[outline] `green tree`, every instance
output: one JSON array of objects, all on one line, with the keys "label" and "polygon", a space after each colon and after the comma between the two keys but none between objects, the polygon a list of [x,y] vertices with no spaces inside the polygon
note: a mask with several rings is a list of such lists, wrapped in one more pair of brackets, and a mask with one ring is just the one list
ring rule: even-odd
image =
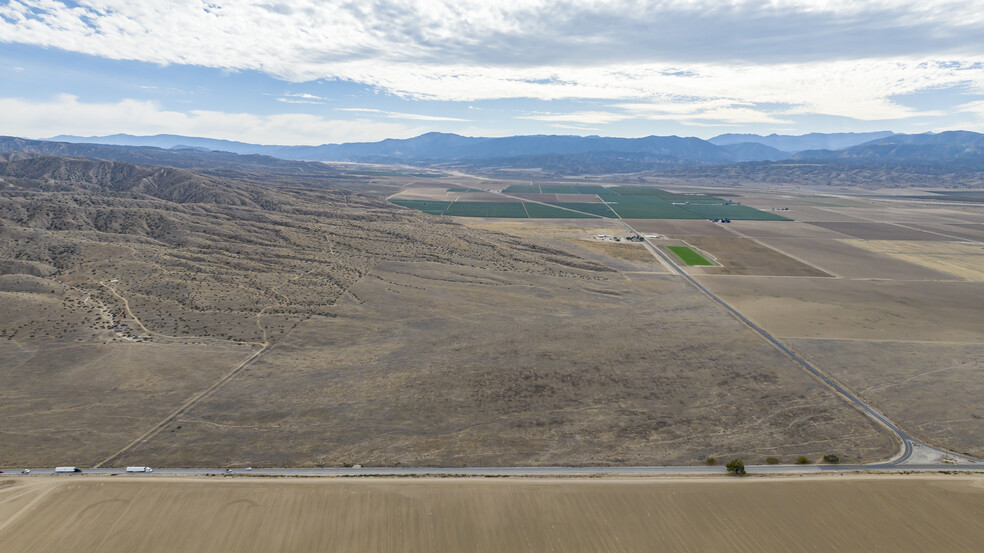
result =
[{"label": "green tree", "polygon": [[824,455],[823,460],[824,463],[836,464],[839,463],[839,458],[837,455],[829,454],[828,455]]},{"label": "green tree", "polygon": [[739,476],[744,476],[746,473],[745,467],[743,461],[740,459],[735,459],[727,463],[726,467],[728,471],[735,474]]}]

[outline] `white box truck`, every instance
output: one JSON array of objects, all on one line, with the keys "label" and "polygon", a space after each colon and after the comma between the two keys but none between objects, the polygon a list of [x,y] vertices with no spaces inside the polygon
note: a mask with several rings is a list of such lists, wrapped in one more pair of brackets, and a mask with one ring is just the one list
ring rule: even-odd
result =
[{"label": "white box truck", "polygon": [[73,466],[60,466],[55,468],[55,473],[77,473],[82,472],[80,468]]},{"label": "white box truck", "polygon": [[153,468],[146,466],[128,466],[124,469],[128,473],[146,473],[153,472]]}]

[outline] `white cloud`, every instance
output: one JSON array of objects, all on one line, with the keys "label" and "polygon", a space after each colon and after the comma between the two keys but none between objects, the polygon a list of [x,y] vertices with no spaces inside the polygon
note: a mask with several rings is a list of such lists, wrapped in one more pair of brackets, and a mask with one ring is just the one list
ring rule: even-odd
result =
[{"label": "white cloud", "polygon": [[428,129],[362,119],[350,120],[331,120],[308,114],[296,113],[264,115],[197,110],[186,112],[166,110],[153,102],[131,100],[109,103],[85,103],[70,95],[62,95],[50,101],[32,101],[15,98],[0,98],[0,133],[17,136],[41,138],[62,134],[103,135],[124,132],[143,135],[174,134],[223,139],[231,139],[254,143],[291,145],[380,140],[386,138],[406,138],[419,135]]},{"label": "white cloud", "polygon": [[597,111],[578,111],[580,112],[558,113],[539,113],[521,116],[517,118],[540,121],[551,122],[579,123],[588,125],[595,124],[605,124],[633,118],[632,114]]},{"label": "white cloud", "polygon": [[286,92],[281,96],[285,97],[302,99],[307,100],[327,100],[327,98],[307,93],[292,93]]},{"label": "white cloud", "polygon": [[599,128],[583,126],[576,125],[560,124],[551,124],[550,127],[568,130],[574,130],[580,132],[588,132],[599,131]]},{"label": "white cloud", "polygon": [[957,111],[972,113],[979,117],[984,118],[984,100],[980,100],[963,104],[957,107]]},{"label": "white cloud", "polygon": [[283,97],[277,97],[276,100],[283,103],[292,104],[307,104],[322,105],[327,103],[323,101],[299,99]]},{"label": "white cloud", "polygon": [[[957,86],[984,95],[984,13],[977,0],[634,0],[368,0],[364,2],[305,0],[240,0],[219,5],[192,0],[78,0],[72,7],[56,0],[11,0],[0,6],[0,41],[52,47],[114,59],[261,71],[293,83],[326,78],[358,82],[409,98],[466,102],[506,98],[593,99],[621,103],[628,115],[652,119],[672,119],[691,124],[784,124],[786,115],[813,114],[840,116],[866,121],[909,119],[940,114],[908,108],[892,99],[910,93]],[[621,120],[623,113],[584,112],[561,119],[548,114],[528,118],[551,123],[604,124]],[[432,121],[456,121],[435,116],[378,112],[386,117]],[[282,103],[320,102],[323,98],[284,94]]]},{"label": "white cloud", "polygon": [[336,108],[337,111],[374,114],[390,118],[426,121],[445,121],[464,122],[469,120],[459,118],[408,113],[387,111],[370,108]]}]

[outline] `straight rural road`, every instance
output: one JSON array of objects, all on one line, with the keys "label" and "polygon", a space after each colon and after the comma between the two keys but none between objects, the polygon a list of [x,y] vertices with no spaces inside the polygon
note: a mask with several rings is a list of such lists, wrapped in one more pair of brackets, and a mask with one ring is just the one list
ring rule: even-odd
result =
[{"label": "straight rural road", "polygon": [[[704,295],[724,309],[791,359],[798,365],[894,435],[900,445],[899,452],[886,463],[893,465],[902,465],[909,461],[917,447],[924,451],[930,451],[966,462],[975,462],[972,458],[952,453],[921,442],[910,435],[883,413],[860,398],[848,388],[825,373],[793,350],[769,332],[749,319],[719,296],[708,289],[688,273],[670,256],[665,253],[615,213],[617,220],[631,233],[640,238],[665,265]],[[499,192],[489,191],[515,200],[520,198]],[[596,215],[566,208],[569,211],[600,218]],[[478,178],[471,175],[465,175],[472,178]]]},{"label": "straight rural road", "polygon": [[[143,476],[219,476],[223,475],[242,476],[350,477],[367,476],[469,476],[484,477],[591,476],[649,476],[722,475],[728,472],[724,466],[703,466],[551,467],[461,467],[455,468],[433,467],[295,468],[256,468],[249,470],[242,468],[231,469],[221,468],[154,468],[152,473],[137,473]],[[868,464],[755,465],[746,465],[747,473],[764,475],[805,474],[848,472],[936,472],[943,471],[984,472],[984,463],[954,464],[938,463],[903,465],[893,462]],[[31,468],[29,474],[22,473],[23,469],[6,469],[13,476],[42,476],[54,474],[54,467]],[[80,474],[110,475],[124,473],[124,468],[93,468],[82,470]]]}]

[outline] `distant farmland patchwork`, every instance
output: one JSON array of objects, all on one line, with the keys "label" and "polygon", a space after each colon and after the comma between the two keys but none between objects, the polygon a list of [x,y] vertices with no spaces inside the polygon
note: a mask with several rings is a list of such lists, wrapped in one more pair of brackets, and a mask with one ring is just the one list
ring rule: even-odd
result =
[{"label": "distant farmland patchwork", "polygon": [[[467,217],[519,218],[615,218],[638,219],[717,219],[783,221],[790,219],[771,213],[765,212],[718,197],[701,194],[679,194],[655,188],[560,185],[511,185],[501,191],[503,195],[527,195],[523,199],[502,197],[504,201],[486,201],[490,194],[475,189],[453,188],[445,191],[459,193],[458,201],[391,198],[392,203],[431,214]],[[529,201],[529,195],[564,195],[564,201]],[[468,193],[482,193],[481,200],[474,194],[469,198]],[[574,201],[578,196],[583,197],[583,201]]]}]

